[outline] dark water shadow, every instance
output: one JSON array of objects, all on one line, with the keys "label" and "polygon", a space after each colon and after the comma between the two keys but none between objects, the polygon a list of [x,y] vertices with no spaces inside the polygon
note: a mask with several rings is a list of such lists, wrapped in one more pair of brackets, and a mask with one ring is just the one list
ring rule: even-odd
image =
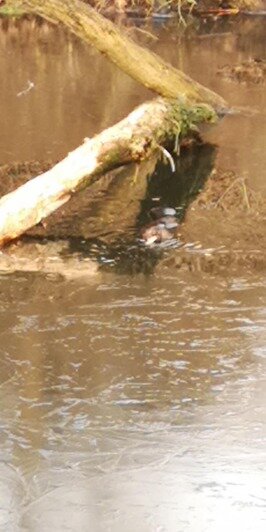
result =
[{"label": "dark water shadow", "polygon": [[155,204],[162,207],[172,207],[176,209],[179,221],[182,221],[186,210],[191,201],[193,200],[202,188],[206,180],[212,171],[214,164],[216,152],[215,146],[211,144],[196,145],[193,149],[184,149],[180,157],[175,157],[174,160],[176,169],[173,173],[168,165],[159,162],[154,173],[149,179],[146,196],[141,203],[141,208],[138,219],[137,226],[141,226],[148,222],[149,212]]}]

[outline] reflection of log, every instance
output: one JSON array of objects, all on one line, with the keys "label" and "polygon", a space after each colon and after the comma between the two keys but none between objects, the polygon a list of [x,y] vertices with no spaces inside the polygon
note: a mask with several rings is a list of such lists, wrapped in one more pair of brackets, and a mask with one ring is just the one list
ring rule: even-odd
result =
[{"label": "reflection of log", "polygon": [[105,55],[122,70],[134,79],[163,97],[178,98],[183,101],[205,102],[214,107],[217,111],[226,109],[227,105],[224,99],[209,89],[196,82],[182,72],[176,69],[145,48],[138,45],[122,32],[118,27],[98,13],[88,5],[78,0],[6,0],[7,6],[21,8],[54,22],[61,22],[82,40],[92,45]]},{"label": "reflection of log", "polygon": [[89,258],[85,258],[77,253],[70,252],[68,242],[59,239],[57,242],[50,242],[43,245],[32,242],[24,242],[22,246],[16,245],[10,245],[5,252],[0,254],[0,266],[1,272],[7,272],[9,273],[18,271],[33,272],[41,272],[50,274],[61,275],[67,278],[76,279],[89,279],[95,276],[98,272],[98,264]]},{"label": "reflection of log", "polygon": [[147,191],[148,178],[154,171],[158,159],[153,157],[140,164],[127,165],[106,174],[90,186],[74,195],[70,201],[47,218],[44,224],[40,224],[27,231],[27,235],[34,237],[64,239],[76,238],[81,239],[91,239],[100,238],[101,241],[108,242],[112,241],[121,233],[127,233],[135,227],[139,212],[140,204],[144,199]]},{"label": "reflection of log", "polygon": [[86,139],[84,144],[71,153],[63,160],[48,171],[22,186],[15,191],[3,197],[0,201],[0,245],[19,236],[68,201],[75,191],[86,186],[105,172],[120,165],[132,162],[139,162],[152,155],[167,139],[186,132],[194,124],[204,121],[212,120],[214,115],[208,106],[200,105],[186,108],[175,103],[158,98],[139,107],[126,118],[114,126],[104,131],[93,139]]},{"label": "reflection of log", "polygon": [[[120,170],[119,174],[109,188],[109,194],[102,201],[95,205],[94,213],[97,220],[99,220],[98,229],[98,233],[105,242],[111,242],[121,234],[129,233],[136,224],[139,213],[140,206],[140,202],[144,200],[147,191],[148,177],[154,172],[157,160],[158,159],[154,157],[145,161],[140,165],[134,165],[130,168],[126,167]],[[88,227],[86,236],[86,228],[84,231],[85,237],[91,237],[93,231],[88,232]],[[82,221],[85,226],[86,222]]]}]

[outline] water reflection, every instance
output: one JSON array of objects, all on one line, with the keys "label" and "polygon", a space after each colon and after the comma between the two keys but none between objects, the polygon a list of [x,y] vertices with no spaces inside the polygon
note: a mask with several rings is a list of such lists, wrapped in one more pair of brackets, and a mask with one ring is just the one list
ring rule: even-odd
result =
[{"label": "water reflection", "polygon": [[[162,530],[171,531],[220,529],[224,524],[221,516],[226,513],[231,531],[240,526],[246,531],[253,529],[262,531],[265,496],[265,283],[259,280],[201,278],[201,283],[180,274],[180,278],[157,279],[104,277],[101,282],[87,287],[63,281],[59,284],[36,276],[35,283],[29,284],[27,277],[13,280],[15,295],[5,281],[1,280],[1,431],[2,473],[5,483],[1,488],[4,530],[47,530],[56,524],[56,530],[132,530]],[[4,326],[7,314],[10,327]]]},{"label": "water reflection", "polygon": [[[3,125],[0,138],[0,163],[12,162],[18,160],[56,160],[80,144],[84,137],[90,137],[128,114],[137,105],[153,95],[109,63],[103,56],[93,49],[81,43],[60,27],[49,25],[43,22],[25,20],[21,22],[0,21],[0,56],[1,90],[0,112]],[[185,28],[174,21],[162,26],[147,25],[147,31],[159,38],[151,39],[145,31],[140,32],[132,26],[128,29],[140,43],[147,45],[158,54],[202,83],[220,93],[233,105],[253,107],[262,112],[257,115],[230,117],[220,123],[214,132],[210,131],[208,140],[219,144],[219,164],[239,174],[246,173],[253,187],[264,190],[261,168],[265,166],[265,121],[260,118],[265,109],[265,94],[264,85],[254,87],[224,82],[216,73],[221,66],[244,61],[252,57],[265,59],[265,18],[232,17],[220,17],[220,20],[195,21]],[[28,86],[28,81],[34,83],[34,88],[22,96],[16,96]]]}]

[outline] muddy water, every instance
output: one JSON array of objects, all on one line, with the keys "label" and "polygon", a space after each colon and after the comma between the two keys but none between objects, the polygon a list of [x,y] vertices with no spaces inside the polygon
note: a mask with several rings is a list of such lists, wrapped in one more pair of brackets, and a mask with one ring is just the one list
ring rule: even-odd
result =
[{"label": "muddy water", "polygon": [[265,419],[265,363],[266,323],[265,306],[266,286],[261,279],[220,279],[200,276],[159,279],[106,277],[91,286],[22,276],[12,279],[1,278],[1,463],[0,468],[1,530],[60,531],[160,531],[197,531],[230,530],[265,531],[266,434]]},{"label": "muddy water", "polygon": [[[265,530],[266,512],[266,415],[265,404],[266,318],[265,309],[266,285],[263,275],[248,274],[213,276],[202,273],[168,271],[167,276],[103,272],[98,278],[66,280],[51,275],[17,274],[0,277],[0,443],[0,530],[9,532],[84,531],[199,532],[228,531],[261,532]],[[96,55],[59,30],[27,22],[2,27],[0,34],[1,106],[2,126],[0,136],[1,163],[18,159],[57,158],[91,134],[122,116],[148,94]],[[231,59],[238,60],[265,53],[262,21],[245,19],[232,37],[230,22],[206,30],[206,25],[181,37],[174,26],[167,30],[159,25],[155,30],[161,38],[152,47],[224,94],[229,86],[215,77],[213,68]],[[206,133],[219,141],[218,159],[239,172],[243,165],[255,187],[262,191],[266,152],[261,149],[265,132],[261,117],[226,119],[215,131]],[[265,87],[230,86],[231,103],[248,103],[265,110]],[[99,105],[99,90],[103,96]]]}]

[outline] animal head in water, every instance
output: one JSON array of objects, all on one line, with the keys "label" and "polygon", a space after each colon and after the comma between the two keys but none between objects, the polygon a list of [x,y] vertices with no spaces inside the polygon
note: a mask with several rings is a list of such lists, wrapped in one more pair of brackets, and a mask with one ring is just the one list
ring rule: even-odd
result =
[{"label": "animal head in water", "polygon": [[176,230],[178,226],[178,222],[174,216],[165,216],[161,218],[144,227],[141,231],[141,238],[146,245],[151,245],[157,243],[157,244],[174,238]]}]

